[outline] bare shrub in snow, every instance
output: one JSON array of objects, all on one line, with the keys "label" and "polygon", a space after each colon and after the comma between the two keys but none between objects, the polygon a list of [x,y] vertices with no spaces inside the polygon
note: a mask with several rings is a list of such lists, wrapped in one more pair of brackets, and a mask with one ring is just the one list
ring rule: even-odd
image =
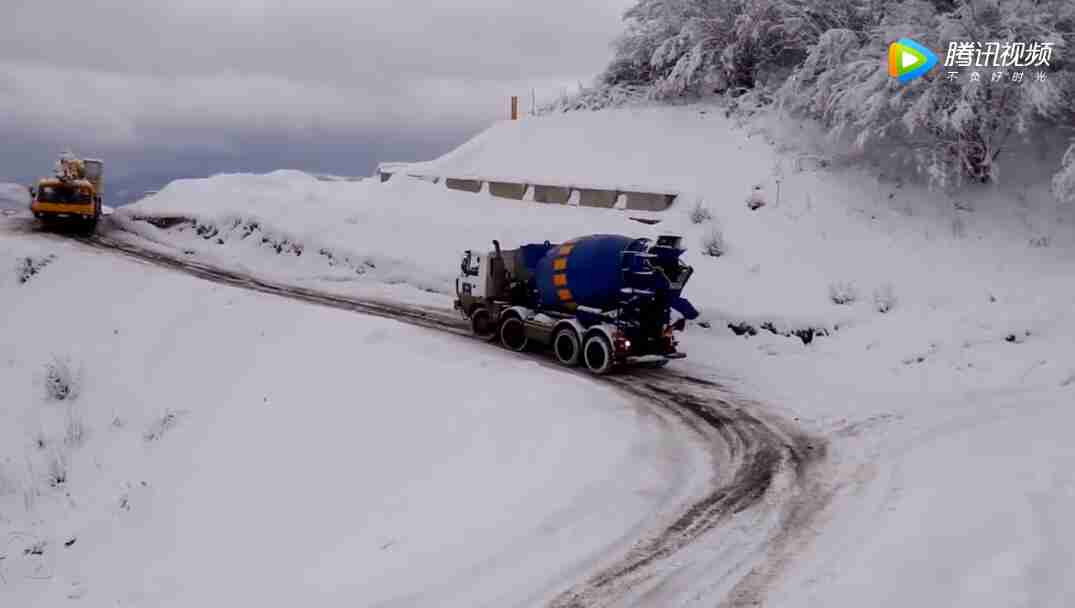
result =
[{"label": "bare shrub in snow", "polygon": [[180,418],[185,412],[175,410],[167,409],[160,418],[154,421],[147,430],[143,436],[146,442],[150,442],[158,440],[163,437],[166,433],[177,425]]},{"label": "bare shrub in snow", "polygon": [[1033,248],[1047,248],[1050,243],[1050,238],[1046,235],[1034,237],[1029,240],[1029,245]]},{"label": "bare shrub in snow", "polygon": [[21,258],[16,265],[16,279],[19,284],[25,284],[47,266],[56,258],[53,254],[41,257],[29,257]]},{"label": "bare shrub in snow", "polygon": [[694,205],[689,212],[689,219],[694,224],[701,224],[709,221],[713,219],[712,213],[710,211],[704,204],[702,199],[697,199]]},{"label": "bare shrub in snow", "polygon": [[536,109],[536,114],[541,115],[579,111],[591,111],[632,105],[646,100],[650,98],[651,91],[650,87],[627,84],[606,84],[600,83],[593,87],[580,87],[578,91],[571,95],[566,90],[562,92],[559,98]]},{"label": "bare shrub in snow", "polygon": [[761,186],[756,184],[746,202],[748,207],[752,210],[756,210],[766,205],[766,200]]},{"label": "bare shrub in snow", "polygon": [[829,295],[830,299],[834,304],[841,305],[847,305],[855,302],[858,298],[858,291],[856,286],[853,282],[837,281],[829,285]]},{"label": "bare shrub in snow", "polygon": [[875,290],[873,295],[875,310],[883,314],[890,312],[895,306],[897,302],[897,298],[892,284],[886,283]]},{"label": "bare shrub in snow", "polygon": [[963,218],[959,213],[952,218],[951,227],[952,234],[955,239],[962,239],[966,237],[967,231],[966,224]]},{"label": "bare shrub in snow", "polygon": [[31,556],[40,557],[44,554],[48,545],[47,540],[35,539],[32,543],[26,546],[23,550],[23,556]]},{"label": "bare shrub in snow", "polygon": [[1057,199],[1061,201],[1075,201],[1075,142],[1068,149],[1062,158],[1061,169],[1054,177],[1052,181],[1052,186],[1053,192]]},{"label": "bare shrub in snow", "polygon": [[47,481],[49,486],[53,488],[58,488],[65,484],[68,480],[68,466],[67,457],[65,453],[59,450],[54,450],[50,453],[47,465]]},{"label": "bare shrub in snow", "polygon": [[80,392],[82,380],[82,370],[73,370],[70,362],[65,358],[56,357],[45,365],[44,387],[47,399],[57,401],[74,400]]},{"label": "bare shrub in snow", "polygon": [[702,241],[702,254],[714,257],[720,257],[726,253],[726,246],[721,229],[717,226],[713,226],[704,234]]},{"label": "bare shrub in snow", "polygon": [[20,485],[18,480],[14,474],[9,471],[8,461],[0,462],[0,497],[9,496],[18,493]]},{"label": "bare shrub in snow", "polygon": [[65,422],[64,445],[71,448],[76,448],[82,446],[85,441],[87,433],[85,425],[80,412],[73,404],[69,404],[66,411]]}]

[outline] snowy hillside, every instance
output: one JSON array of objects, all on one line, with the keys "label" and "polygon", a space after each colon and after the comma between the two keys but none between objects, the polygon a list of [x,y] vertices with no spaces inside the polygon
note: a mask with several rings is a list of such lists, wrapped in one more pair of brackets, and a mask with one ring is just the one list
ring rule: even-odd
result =
[{"label": "snowy hillside", "polygon": [[[1075,422],[1075,293],[1070,278],[1075,262],[1075,210],[1050,198],[1047,172],[1024,171],[1001,185],[946,193],[930,191],[896,169],[859,162],[818,146],[809,130],[765,116],[740,125],[710,105],[567,114],[498,125],[440,159],[412,166],[413,172],[455,177],[538,179],[586,186],[671,188],[683,195],[655,227],[638,224],[619,211],[536,204],[447,190],[442,186],[397,176],[388,182],[326,183],[302,174],[236,175],[174,183],[155,196],[118,212],[111,237],[153,241],[163,251],[305,285],[448,307],[460,250],[487,247],[495,237],[507,247],[598,232],[686,235],[695,274],[685,293],[704,314],[684,335],[689,360],[674,365],[723,382],[788,414],[832,440],[832,458],[840,474],[831,483],[831,504],[770,594],[775,605],[1061,605],[1071,592],[1075,526],[1060,514],[1075,508],[1075,452],[1060,431]],[[151,226],[144,217],[171,218]]]},{"label": "snowy hillside", "polygon": [[617,392],[457,337],[206,283],[43,235],[18,235],[15,219],[0,219],[0,386],[5,387],[0,417],[0,606],[55,606],[74,598],[89,606],[279,605],[315,601],[318,606],[372,605],[391,601],[443,606],[518,605],[545,597],[588,560],[624,542],[624,536],[706,470],[684,446],[668,445],[664,429]]}]

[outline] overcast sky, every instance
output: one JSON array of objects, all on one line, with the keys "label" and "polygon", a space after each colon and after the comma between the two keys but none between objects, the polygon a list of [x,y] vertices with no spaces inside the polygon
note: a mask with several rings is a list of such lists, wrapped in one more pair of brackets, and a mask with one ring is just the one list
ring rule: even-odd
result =
[{"label": "overcast sky", "polygon": [[0,178],[27,180],[49,169],[54,156],[66,146],[86,156],[104,156],[114,177],[132,173],[179,174],[292,167],[350,174],[368,174],[374,161],[424,159],[440,153],[507,113],[509,95],[520,94],[527,109],[532,88],[545,99],[580,81],[589,83],[610,58],[610,44],[622,28],[620,16],[631,0],[93,0],[0,0]]}]

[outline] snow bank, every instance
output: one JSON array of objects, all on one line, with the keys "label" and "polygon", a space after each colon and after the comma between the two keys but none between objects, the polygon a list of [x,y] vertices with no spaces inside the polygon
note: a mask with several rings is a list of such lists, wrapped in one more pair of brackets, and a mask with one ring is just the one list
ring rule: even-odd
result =
[{"label": "snow bank", "polygon": [[642,107],[612,110],[594,113],[580,112],[500,122],[439,159],[407,166],[407,172],[450,177],[476,177],[490,179],[656,191],[699,192],[722,186],[730,194],[767,179],[772,153],[762,141],[756,141],[748,132],[728,130],[728,122],[715,107],[680,111],[675,109]]},{"label": "snow bank", "polygon": [[[767,131],[738,129],[713,108],[688,107],[567,114],[499,124],[439,160],[412,167],[440,174],[572,180],[628,186],[625,177],[646,177],[637,187],[671,187],[686,193],[655,228],[630,221],[624,212],[529,203],[447,190],[442,186],[400,177],[387,182],[324,183],[300,173],[280,172],[266,176],[234,175],[176,182],[154,197],[122,210],[120,217],[139,215],[198,217],[210,232],[245,232],[243,225],[255,221],[273,242],[301,243],[305,252],[327,248],[334,258],[350,258],[342,273],[329,271],[323,259],[312,265],[273,262],[272,270],[296,277],[323,277],[409,285],[444,295],[451,294],[459,251],[469,248],[487,249],[495,237],[507,248],[525,242],[555,241],[597,231],[649,236],[665,233],[685,234],[696,273],[687,293],[712,321],[771,325],[782,330],[809,328],[824,330],[879,319],[879,300],[898,299],[893,315],[921,318],[939,299],[970,307],[1007,286],[1031,280],[1038,294],[1071,264],[1075,234],[1033,216],[1033,207],[1025,204],[1020,219],[1007,218],[1005,210],[978,200],[955,207],[950,199],[898,181],[882,181],[867,171],[825,168],[801,151],[782,151],[767,142]],[[199,253],[236,256],[192,237],[167,240]],[[718,230],[727,253],[718,258],[702,255],[706,240]],[[844,305],[833,304],[831,291],[844,285],[858,297]],[[696,225],[689,218],[695,205],[707,209],[712,219]],[[161,235],[125,220],[124,227],[150,237]],[[253,269],[261,257],[248,254],[241,262]],[[765,205],[752,211],[747,201],[761,201]],[[635,138],[649,143],[643,149],[633,144]],[[216,240],[244,240],[228,234]],[[240,250],[261,239],[246,239]]]},{"label": "snow bank", "polygon": [[4,183],[0,182],[0,209],[8,209],[25,210],[30,204],[30,197],[26,187],[22,185],[13,183]]},{"label": "snow bank", "polygon": [[[519,605],[557,590],[569,571],[616,544],[704,463],[696,463],[613,391],[454,336],[223,287],[40,236],[12,237],[0,219],[0,378],[4,391],[0,429],[0,605],[53,606],[72,598],[97,606],[138,605],[301,604],[316,596],[319,605],[374,605],[384,602],[448,606]],[[24,281],[16,271],[25,259],[50,260]],[[669,460],[650,461],[651,453],[664,453]]]},{"label": "snow bank", "polygon": [[[578,235],[580,222],[611,232],[637,232],[641,225],[622,214],[593,209],[539,207],[535,204],[453,191],[420,180],[396,179],[384,184],[374,180],[358,182],[324,182],[302,173],[285,171],[264,175],[224,175],[205,180],[179,180],[150,198],[119,210],[114,216],[123,228],[185,252],[283,279],[319,282],[338,290],[386,292],[400,298],[421,298],[434,293],[433,301],[450,306],[460,254],[466,248],[487,249],[496,238],[507,248],[535,240],[564,240]],[[134,218],[195,218],[197,224],[178,224],[165,231]],[[401,293],[397,286],[406,286],[419,293]]]}]

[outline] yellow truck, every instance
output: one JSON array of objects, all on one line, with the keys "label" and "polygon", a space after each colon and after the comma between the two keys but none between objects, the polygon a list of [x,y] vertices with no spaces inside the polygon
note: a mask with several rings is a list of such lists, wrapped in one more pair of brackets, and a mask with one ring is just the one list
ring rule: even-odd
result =
[{"label": "yellow truck", "polygon": [[78,158],[65,153],[57,163],[54,177],[40,179],[32,190],[31,210],[35,217],[46,223],[64,220],[76,223],[91,233],[95,229],[102,212],[104,162],[100,160]]}]

